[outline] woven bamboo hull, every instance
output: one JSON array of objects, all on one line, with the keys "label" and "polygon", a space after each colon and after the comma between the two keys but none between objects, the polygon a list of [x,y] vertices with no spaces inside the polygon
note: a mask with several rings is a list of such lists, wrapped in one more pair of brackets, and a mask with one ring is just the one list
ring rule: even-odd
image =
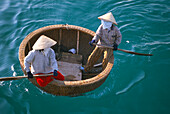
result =
[{"label": "woven bamboo hull", "polygon": [[[79,54],[83,55],[83,59],[82,64],[85,64],[89,55],[92,51],[94,47],[89,47],[88,43],[95,34],[96,33],[92,31],[78,26],[70,25],[50,25],[52,26],[47,26],[39,29],[32,32],[24,39],[20,45],[19,50],[19,59],[21,67],[25,75],[26,73],[24,70],[24,59],[25,57],[32,48],[31,48],[36,41],[41,35],[45,35],[51,38],[56,41],[60,46],[61,44],[65,47],[69,49],[69,48],[73,48],[77,49],[78,53]],[[86,79],[78,81],[59,81],[55,80],[51,82],[45,87],[40,87],[37,83],[35,79],[30,79],[31,82],[36,86],[46,92],[54,95],[65,96],[73,96],[80,95],[83,93],[91,91],[99,87],[105,81],[111,70],[113,66],[114,62],[114,57],[109,60],[109,61],[106,68],[102,71],[96,75],[88,79]],[[99,61],[103,60],[101,58]]]}]

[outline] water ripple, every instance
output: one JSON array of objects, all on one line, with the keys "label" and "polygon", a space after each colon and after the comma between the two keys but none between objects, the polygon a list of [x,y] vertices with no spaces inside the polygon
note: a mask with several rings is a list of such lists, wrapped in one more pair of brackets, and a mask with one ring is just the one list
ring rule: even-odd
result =
[{"label": "water ripple", "polygon": [[13,108],[10,103],[11,102],[9,102],[5,99],[0,98],[0,105],[1,109],[5,109],[6,110],[1,110],[1,113],[4,114],[16,114],[13,112]]},{"label": "water ripple", "polygon": [[0,3],[1,4],[0,7],[0,13],[5,11],[6,10],[7,10],[10,5],[10,0],[2,0],[4,1],[1,0]]},{"label": "water ripple", "polygon": [[137,75],[139,76],[135,76],[137,77],[131,81],[125,88],[117,92],[116,91],[116,95],[118,95],[126,92],[132,88],[133,86],[139,82],[144,79],[145,75],[145,72],[141,72]]}]

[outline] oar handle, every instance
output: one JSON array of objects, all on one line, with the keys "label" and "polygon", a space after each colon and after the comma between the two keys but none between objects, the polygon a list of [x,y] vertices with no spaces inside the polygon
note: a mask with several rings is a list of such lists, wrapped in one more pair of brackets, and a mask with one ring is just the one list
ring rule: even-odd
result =
[{"label": "oar handle", "polygon": [[[0,78],[0,81],[4,81],[17,80],[25,78],[28,78],[27,74],[26,76],[22,76],[10,77],[6,77]],[[53,74],[44,74],[42,75],[33,75],[33,77],[40,77],[47,76],[51,76]]]},{"label": "oar handle", "polygon": [[95,43],[93,43],[94,47],[95,45],[107,48],[114,49],[114,47],[103,45]]}]

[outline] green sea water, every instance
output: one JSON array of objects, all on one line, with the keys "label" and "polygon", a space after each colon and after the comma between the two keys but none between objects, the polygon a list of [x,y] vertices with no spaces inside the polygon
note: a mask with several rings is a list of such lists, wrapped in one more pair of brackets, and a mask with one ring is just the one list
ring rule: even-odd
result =
[{"label": "green sea water", "polygon": [[115,58],[115,63],[113,68],[104,84],[95,90],[84,94],[81,96],[73,97],[55,96],[46,93],[37,88],[30,82],[26,79],[11,81],[0,82],[0,114],[170,114],[170,0],[0,0],[0,77],[21,76],[23,75],[19,62],[18,57],[19,46],[23,39],[31,32],[39,28],[50,25],[59,24],[67,24],[80,26],[95,31],[99,27],[100,21],[97,17],[108,12],[112,12],[117,22],[123,37],[119,48],[142,53],[151,53],[155,55],[150,57],[146,56],[141,56],[133,55],[118,51],[114,52]]}]

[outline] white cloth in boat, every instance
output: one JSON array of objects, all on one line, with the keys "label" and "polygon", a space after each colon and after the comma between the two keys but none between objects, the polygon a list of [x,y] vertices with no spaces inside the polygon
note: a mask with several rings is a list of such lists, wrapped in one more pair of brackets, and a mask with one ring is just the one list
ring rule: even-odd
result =
[{"label": "white cloth in boat", "polygon": [[93,38],[92,40],[96,40],[94,41],[99,43],[96,44],[106,45],[109,46],[113,46],[115,42],[118,46],[121,42],[122,36],[118,28],[114,25],[113,24],[110,30],[109,29],[105,29],[103,28],[103,24],[101,24],[98,28],[96,32],[96,34]]},{"label": "white cloth in boat", "polygon": [[29,67],[31,66],[31,71],[33,74],[42,73],[49,73],[55,71],[53,70],[58,70],[58,66],[57,62],[55,58],[55,53],[53,49],[49,48],[47,49],[46,49],[43,51],[34,50],[30,51],[26,57],[25,56],[24,62],[25,68],[23,68],[27,71],[26,72],[30,71]]}]

